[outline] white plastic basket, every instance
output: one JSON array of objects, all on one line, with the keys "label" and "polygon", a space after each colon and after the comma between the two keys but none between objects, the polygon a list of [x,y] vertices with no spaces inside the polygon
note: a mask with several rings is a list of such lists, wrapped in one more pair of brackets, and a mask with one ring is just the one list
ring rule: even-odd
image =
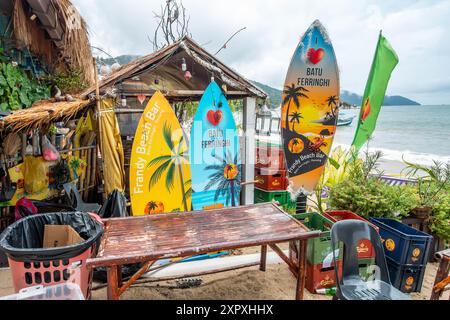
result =
[{"label": "white plastic basket", "polygon": [[79,286],[75,284],[71,283],[64,283],[58,285],[46,287],[40,286],[31,287],[23,289],[17,294],[12,295],[4,297],[0,297],[0,300],[85,300],[82,292]]}]

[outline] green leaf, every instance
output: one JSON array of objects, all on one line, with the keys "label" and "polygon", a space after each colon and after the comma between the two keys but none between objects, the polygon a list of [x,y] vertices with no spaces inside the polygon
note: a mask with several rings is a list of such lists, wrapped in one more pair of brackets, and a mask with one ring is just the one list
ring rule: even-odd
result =
[{"label": "green leaf", "polygon": [[9,106],[8,103],[4,102],[0,104],[0,110],[5,112],[9,110]]},{"label": "green leaf", "polygon": [[19,96],[21,103],[25,105],[27,107],[31,106],[31,102],[27,94],[24,90],[23,90],[19,92]]},{"label": "green leaf", "polygon": [[340,165],[337,161],[330,157],[328,159],[330,163],[335,169],[339,170],[340,166]]},{"label": "green leaf", "polygon": [[5,77],[4,78],[3,74],[0,73],[0,87],[4,87],[8,85],[8,84]]}]

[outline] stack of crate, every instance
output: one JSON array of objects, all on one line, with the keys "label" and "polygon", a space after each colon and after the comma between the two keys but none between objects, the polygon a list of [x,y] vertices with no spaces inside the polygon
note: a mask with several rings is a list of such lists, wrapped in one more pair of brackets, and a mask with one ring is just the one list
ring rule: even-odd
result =
[{"label": "stack of crate", "polygon": [[286,191],[288,187],[288,180],[283,151],[281,147],[269,146],[258,146],[256,149],[255,177],[256,182],[255,186],[255,203],[277,201],[281,205],[287,209],[295,211],[296,204],[291,199],[290,193]]},{"label": "stack of crate", "polygon": [[[331,239],[331,229],[334,223],[341,220],[352,219],[367,221],[354,213],[347,211],[329,211],[322,215],[318,213],[310,213],[294,215],[294,217],[301,222],[311,230],[317,230],[322,232],[320,237],[308,240],[307,253],[306,288],[312,293],[317,293],[319,290],[332,288],[336,286],[335,267]],[[366,280],[373,276],[375,261],[375,252],[369,240],[361,240],[357,248],[357,252],[360,276]],[[297,263],[298,255],[296,248],[296,243],[292,242],[290,244],[289,256],[293,263]],[[338,257],[337,261],[339,273],[342,274],[343,263],[342,258],[343,248],[339,246],[339,253],[337,252]]]},{"label": "stack of crate", "polygon": [[[335,268],[333,258],[333,253],[330,234],[333,223],[331,220],[318,213],[305,213],[293,216],[311,230],[317,230],[322,232],[320,237],[308,240],[307,249],[306,289],[312,293],[317,293],[318,290],[332,288],[336,286],[335,275]],[[296,264],[298,261],[297,243],[291,241],[289,251],[289,258]],[[338,270],[342,271],[342,260],[338,258]]]},{"label": "stack of crate", "polygon": [[391,281],[394,286],[403,292],[408,293],[421,291],[424,276],[432,240],[432,236],[403,224],[395,220],[379,218],[372,218],[371,222],[378,226],[380,230],[380,236],[383,244],[387,262]]}]

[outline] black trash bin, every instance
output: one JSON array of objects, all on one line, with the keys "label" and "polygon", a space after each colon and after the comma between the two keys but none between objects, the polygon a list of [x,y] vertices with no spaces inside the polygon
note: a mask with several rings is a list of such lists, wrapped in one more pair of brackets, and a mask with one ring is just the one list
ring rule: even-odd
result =
[{"label": "black trash bin", "polygon": [[[8,227],[0,236],[0,250],[6,253],[11,271],[16,292],[20,291],[21,289],[38,285],[49,286],[67,282],[71,282],[80,286],[86,298],[89,298],[92,273],[86,268],[86,259],[96,256],[103,231],[103,227],[101,223],[91,217],[89,213],[75,212],[55,213],[33,215],[20,220]],[[43,242],[45,225],[69,225],[85,240],[79,244],[62,247],[43,249]]]}]

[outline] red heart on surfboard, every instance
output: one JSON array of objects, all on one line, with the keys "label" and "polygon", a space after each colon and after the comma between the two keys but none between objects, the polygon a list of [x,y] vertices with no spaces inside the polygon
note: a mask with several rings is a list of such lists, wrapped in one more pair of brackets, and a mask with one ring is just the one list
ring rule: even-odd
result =
[{"label": "red heart on surfboard", "polygon": [[209,110],[207,114],[207,118],[210,123],[215,126],[216,126],[220,123],[223,118],[223,114],[222,111],[218,110],[215,113],[213,110]]},{"label": "red heart on surfboard", "polygon": [[325,55],[325,51],[321,48],[320,48],[316,50],[314,48],[310,48],[307,53],[307,56],[310,62],[315,65],[319,63],[323,58]]}]

